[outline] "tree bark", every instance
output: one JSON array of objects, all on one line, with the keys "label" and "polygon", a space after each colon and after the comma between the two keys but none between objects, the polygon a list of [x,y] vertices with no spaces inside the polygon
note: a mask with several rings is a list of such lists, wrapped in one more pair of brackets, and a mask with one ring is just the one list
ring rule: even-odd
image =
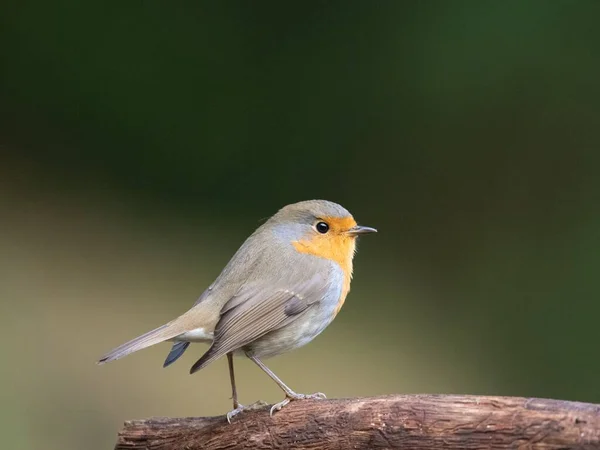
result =
[{"label": "tree bark", "polygon": [[325,400],[310,400],[294,401],[270,418],[268,407],[242,412],[229,424],[224,416],[204,418],[155,418],[127,422],[119,434],[116,449],[159,449],[163,450],[226,449],[444,449],[600,449],[600,405],[545,399],[509,397],[442,395],[393,395],[381,397]]}]

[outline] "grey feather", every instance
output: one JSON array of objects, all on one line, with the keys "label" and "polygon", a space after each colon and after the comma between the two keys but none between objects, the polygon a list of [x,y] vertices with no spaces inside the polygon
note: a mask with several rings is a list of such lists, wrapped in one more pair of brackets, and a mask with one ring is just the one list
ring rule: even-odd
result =
[{"label": "grey feather", "polygon": [[293,316],[299,314],[305,310],[308,306],[305,300],[301,299],[294,295],[287,303],[284,309],[284,313],[288,316]]},{"label": "grey feather", "polygon": [[99,359],[98,364],[102,364],[108,362],[119,359],[129,354],[148,347],[157,343],[173,338],[182,332],[175,327],[171,327],[170,324],[166,324],[142,335],[114,349]]},{"label": "grey feather", "polygon": [[176,342],[172,347],[172,348],[164,362],[163,365],[165,368],[175,362],[179,358],[181,357],[190,344],[190,342]]}]

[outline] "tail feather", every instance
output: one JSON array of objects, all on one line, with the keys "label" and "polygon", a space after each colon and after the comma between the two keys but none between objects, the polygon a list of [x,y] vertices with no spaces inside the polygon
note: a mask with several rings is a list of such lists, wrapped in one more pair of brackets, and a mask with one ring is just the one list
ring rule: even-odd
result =
[{"label": "tail feather", "polygon": [[119,359],[132,353],[180,335],[184,331],[172,323],[169,323],[146,333],[112,350],[98,360],[98,364],[102,364],[108,362]]},{"label": "tail feather", "polygon": [[190,344],[190,342],[185,342],[176,342],[173,346],[164,363],[162,367],[166,367],[173,363],[180,357],[181,357]]}]

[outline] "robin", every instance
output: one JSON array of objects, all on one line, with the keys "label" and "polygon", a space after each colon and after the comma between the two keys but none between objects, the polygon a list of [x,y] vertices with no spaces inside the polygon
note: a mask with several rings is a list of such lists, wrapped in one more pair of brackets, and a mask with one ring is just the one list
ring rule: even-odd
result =
[{"label": "robin", "polygon": [[338,204],[323,200],[309,200],[285,206],[258,228],[242,245],[216,279],[187,312],[168,323],[112,350],[99,360],[100,364],[121,358],[129,354],[164,341],[174,341],[173,346],[164,363],[164,368],[176,361],[192,342],[209,343],[211,348],[191,367],[190,373],[196,372],[222,356],[227,354],[234,409],[227,414],[228,421],[244,409],[237,399],[232,355],[244,355],[258,365],[285,393],[285,399],[271,407],[270,414],[280,410],[292,400],[326,398],[322,393],[305,395],[294,392],[265,365],[262,360],[300,347],[310,342],[332,322],[343,305],[350,288],[357,236],[377,231],[373,228],[358,225],[350,213]]}]

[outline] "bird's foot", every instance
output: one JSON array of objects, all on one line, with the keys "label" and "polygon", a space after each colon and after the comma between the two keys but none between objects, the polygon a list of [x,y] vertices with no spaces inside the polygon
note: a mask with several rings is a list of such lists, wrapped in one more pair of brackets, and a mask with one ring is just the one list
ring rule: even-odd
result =
[{"label": "bird's foot", "polygon": [[226,417],[229,424],[233,418],[243,411],[248,411],[261,409],[268,405],[267,403],[259,399],[258,401],[248,406],[244,406],[240,404],[233,410],[227,413]]},{"label": "bird's foot", "polygon": [[292,392],[287,394],[285,399],[271,407],[270,413],[271,417],[275,412],[279,411],[288,404],[292,401],[297,400],[314,399],[318,400],[322,400],[327,398],[325,394],[320,392],[312,394],[299,394]]},{"label": "bird's foot", "polygon": [[243,411],[245,408],[243,405],[239,404],[231,411],[229,411],[226,415],[226,416],[228,423],[231,423],[232,418],[234,417]]}]

